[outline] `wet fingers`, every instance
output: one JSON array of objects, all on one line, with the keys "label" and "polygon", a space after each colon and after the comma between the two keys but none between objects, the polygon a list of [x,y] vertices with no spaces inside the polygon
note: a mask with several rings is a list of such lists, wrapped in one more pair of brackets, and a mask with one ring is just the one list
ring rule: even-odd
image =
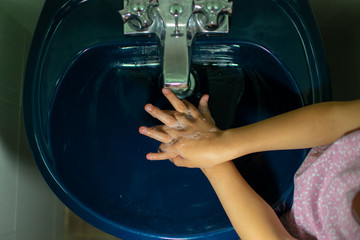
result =
[{"label": "wet fingers", "polygon": [[142,127],[139,128],[139,132],[144,135],[154,139],[163,143],[169,143],[174,139],[170,135],[164,132],[163,133],[162,126],[158,126],[150,128],[142,126]]},{"label": "wet fingers", "polygon": [[178,112],[183,113],[187,113],[188,111],[187,107],[184,102],[177,97],[170,89],[163,88],[162,91],[164,95],[172,105],[175,109]]},{"label": "wet fingers", "polygon": [[187,106],[187,111],[186,115],[194,119],[196,119],[200,117],[200,113],[198,109],[192,104],[186,100],[183,100],[185,105]]},{"label": "wet fingers", "polygon": [[159,152],[157,153],[150,153],[146,155],[146,158],[149,160],[155,160],[153,161],[160,160],[166,160],[176,158],[178,155],[174,153],[163,152]]},{"label": "wet fingers", "polygon": [[147,112],[152,116],[160,121],[166,125],[171,127],[175,127],[177,124],[177,122],[175,118],[170,114],[169,115],[169,111],[164,111],[156,107],[151,104],[146,104],[145,107],[146,112]]}]

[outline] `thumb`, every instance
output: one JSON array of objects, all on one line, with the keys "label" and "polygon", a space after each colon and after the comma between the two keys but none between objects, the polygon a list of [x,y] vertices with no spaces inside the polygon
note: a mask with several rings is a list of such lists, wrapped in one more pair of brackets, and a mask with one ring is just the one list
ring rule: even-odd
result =
[{"label": "thumb", "polygon": [[207,94],[203,95],[199,102],[198,110],[208,121],[213,122],[214,122],[213,118],[212,117],[208,106],[209,96],[210,95]]},{"label": "thumb", "polygon": [[184,167],[191,168],[193,167],[189,166],[188,161],[182,157],[180,156],[178,156],[169,160],[172,161],[174,164],[175,165],[178,167]]}]

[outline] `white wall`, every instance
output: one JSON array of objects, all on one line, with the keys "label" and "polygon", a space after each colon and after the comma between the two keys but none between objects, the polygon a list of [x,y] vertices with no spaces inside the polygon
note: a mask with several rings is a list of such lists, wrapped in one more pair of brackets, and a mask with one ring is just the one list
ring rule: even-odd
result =
[{"label": "white wall", "polygon": [[[21,105],[21,92],[27,55],[30,45],[33,30],[37,20],[32,20],[27,22],[22,20],[25,16],[11,7],[16,5],[18,0],[1,0],[0,5],[0,240],[64,240],[64,207],[54,195],[41,177],[29,150],[23,125]],[[34,11],[32,16],[38,16],[39,12]]]},{"label": "white wall", "polygon": [[25,28],[28,32],[33,33],[35,29],[38,18],[45,0],[0,0],[0,7]]}]

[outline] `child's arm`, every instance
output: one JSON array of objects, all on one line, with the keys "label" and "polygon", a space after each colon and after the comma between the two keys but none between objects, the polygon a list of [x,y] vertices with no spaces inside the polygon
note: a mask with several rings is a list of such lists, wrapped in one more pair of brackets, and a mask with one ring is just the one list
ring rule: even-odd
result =
[{"label": "child's arm", "polygon": [[264,239],[269,240],[277,240],[294,239],[285,229],[277,216],[270,206],[250,187],[242,177],[232,162],[230,161],[217,165],[214,167],[203,170],[204,173],[210,182],[216,193],[234,228],[242,240]]},{"label": "child's arm", "polygon": [[[213,166],[217,164],[237,158],[250,153],[272,150],[297,149],[325,145],[333,142],[350,131],[360,128],[360,100],[345,102],[329,102],[316,104],[302,108],[256,123],[243,127],[222,131],[214,126],[213,128],[208,127],[211,131],[202,129],[198,131],[195,129],[210,121],[202,117],[211,117],[207,107],[207,101],[201,100],[198,113],[191,105],[191,110],[193,117],[192,121],[182,120],[181,116],[176,118],[155,107],[147,112],[162,120],[165,124],[170,121],[173,124],[178,121],[182,121],[186,129],[174,130],[172,127],[163,129],[164,133],[153,129],[143,127],[139,130],[143,134],[159,140],[156,136],[160,134],[163,138],[167,138],[161,146],[162,153],[150,153],[147,157],[152,160],[163,160],[171,158],[177,166],[194,167],[204,168]],[[165,95],[173,105],[178,112],[186,112],[186,105],[180,100],[170,91],[164,91]],[[197,133],[196,138],[193,138],[194,134],[185,135],[184,132]],[[189,127],[192,131],[184,131]],[[172,145],[168,143],[172,141]]]},{"label": "child's arm", "polygon": [[153,129],[144,127],[139,128],[141,133],[163,142],[160,149],[165,152],[148,154],[149,159],[158,160],[171,158],[177,166],[194,167],[202,168],[202,170],[212,185],[236,231],[242,239],[293,239],[286,231],[269,205],[247,184],[231,161],[226,161],[250,153],[260,151],[311,147],[330,143],[347,133],[360,127],[360,101],[324,103],[314,105],[300,109],[257,123],[244,127],[222,131],[216,128],[212,121],[207,105],[207,97],[201,99],[199,110],[188,104],[178,99],[170,91],[164,91],[165,96],[169,99],[178,113],[162,111],[151,105],[147,105],[146,109],[152,115],[167,125]]},{"label": "child's arm", "polygon": [[[242,177],[232,162],[228,161],[212,167],[207,167],[202,169],[208,179],[213,187],[235,229],[240,237],[245,240],[248,239],[293,239],[284,228],[272,209],[246,182]],[[139,128],[141,133],[147,135],[165,143],[170,147],[174,138],[179,143],[186,143],[180,139],[187,140],[193,143],[199,141],[198,137],[202,138],[203,145],[211,145],[214,147],[220,143],[212,140],[222,138],[218,137],[224,133],[221,130],[217,129],[213,122],[207,106],[207,98],[206,96],[201,99],[198,110],[187,103],[175,98],[170,93],[170,100],[178,113],[161,111],[150,104],[146,106],[147,111],[167,125],[167,127],[163,126],[152,129],[144,127]],[[179,152],[165,152],[155,156],[170,158],[172,153],[175,159],[182,158],[178,156]],[[197,159],[197,164],[201,162],[206,165],[209,159],[202,154],[202,158]],[[194,133],[199,136],[194,137]],[[195,149],[193,153],[197,153]]]},{"label": "child's arm", "polygon": [[341,102],[329,102],[316,104],[298,109],[248,126],[226,130],[222,136],[223,140],[228,145],[227,150],[229,154],[229,158],[235,158],[241,155],[257,152],[272,150],[297,149],[307,148],[330,144],[347,133],[360,128],[360,100],[355,101]]}]

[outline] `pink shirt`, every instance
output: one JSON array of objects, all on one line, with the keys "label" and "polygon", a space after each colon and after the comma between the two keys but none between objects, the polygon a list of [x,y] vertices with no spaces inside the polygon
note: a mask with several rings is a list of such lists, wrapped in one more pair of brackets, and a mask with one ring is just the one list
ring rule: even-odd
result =
[{"label": "pink shirt", "polygon": [[352,211],[352,203],[355,196],[360,190],[360,131],[355,131],[341,138],[331,145],[313,148],[295,175],[295,182],[294,203],[291,211],[281,217],[282,222],[291,234],[298,239],[313,239],[324,240],[339,239],[360,240],[360,225]]}]

